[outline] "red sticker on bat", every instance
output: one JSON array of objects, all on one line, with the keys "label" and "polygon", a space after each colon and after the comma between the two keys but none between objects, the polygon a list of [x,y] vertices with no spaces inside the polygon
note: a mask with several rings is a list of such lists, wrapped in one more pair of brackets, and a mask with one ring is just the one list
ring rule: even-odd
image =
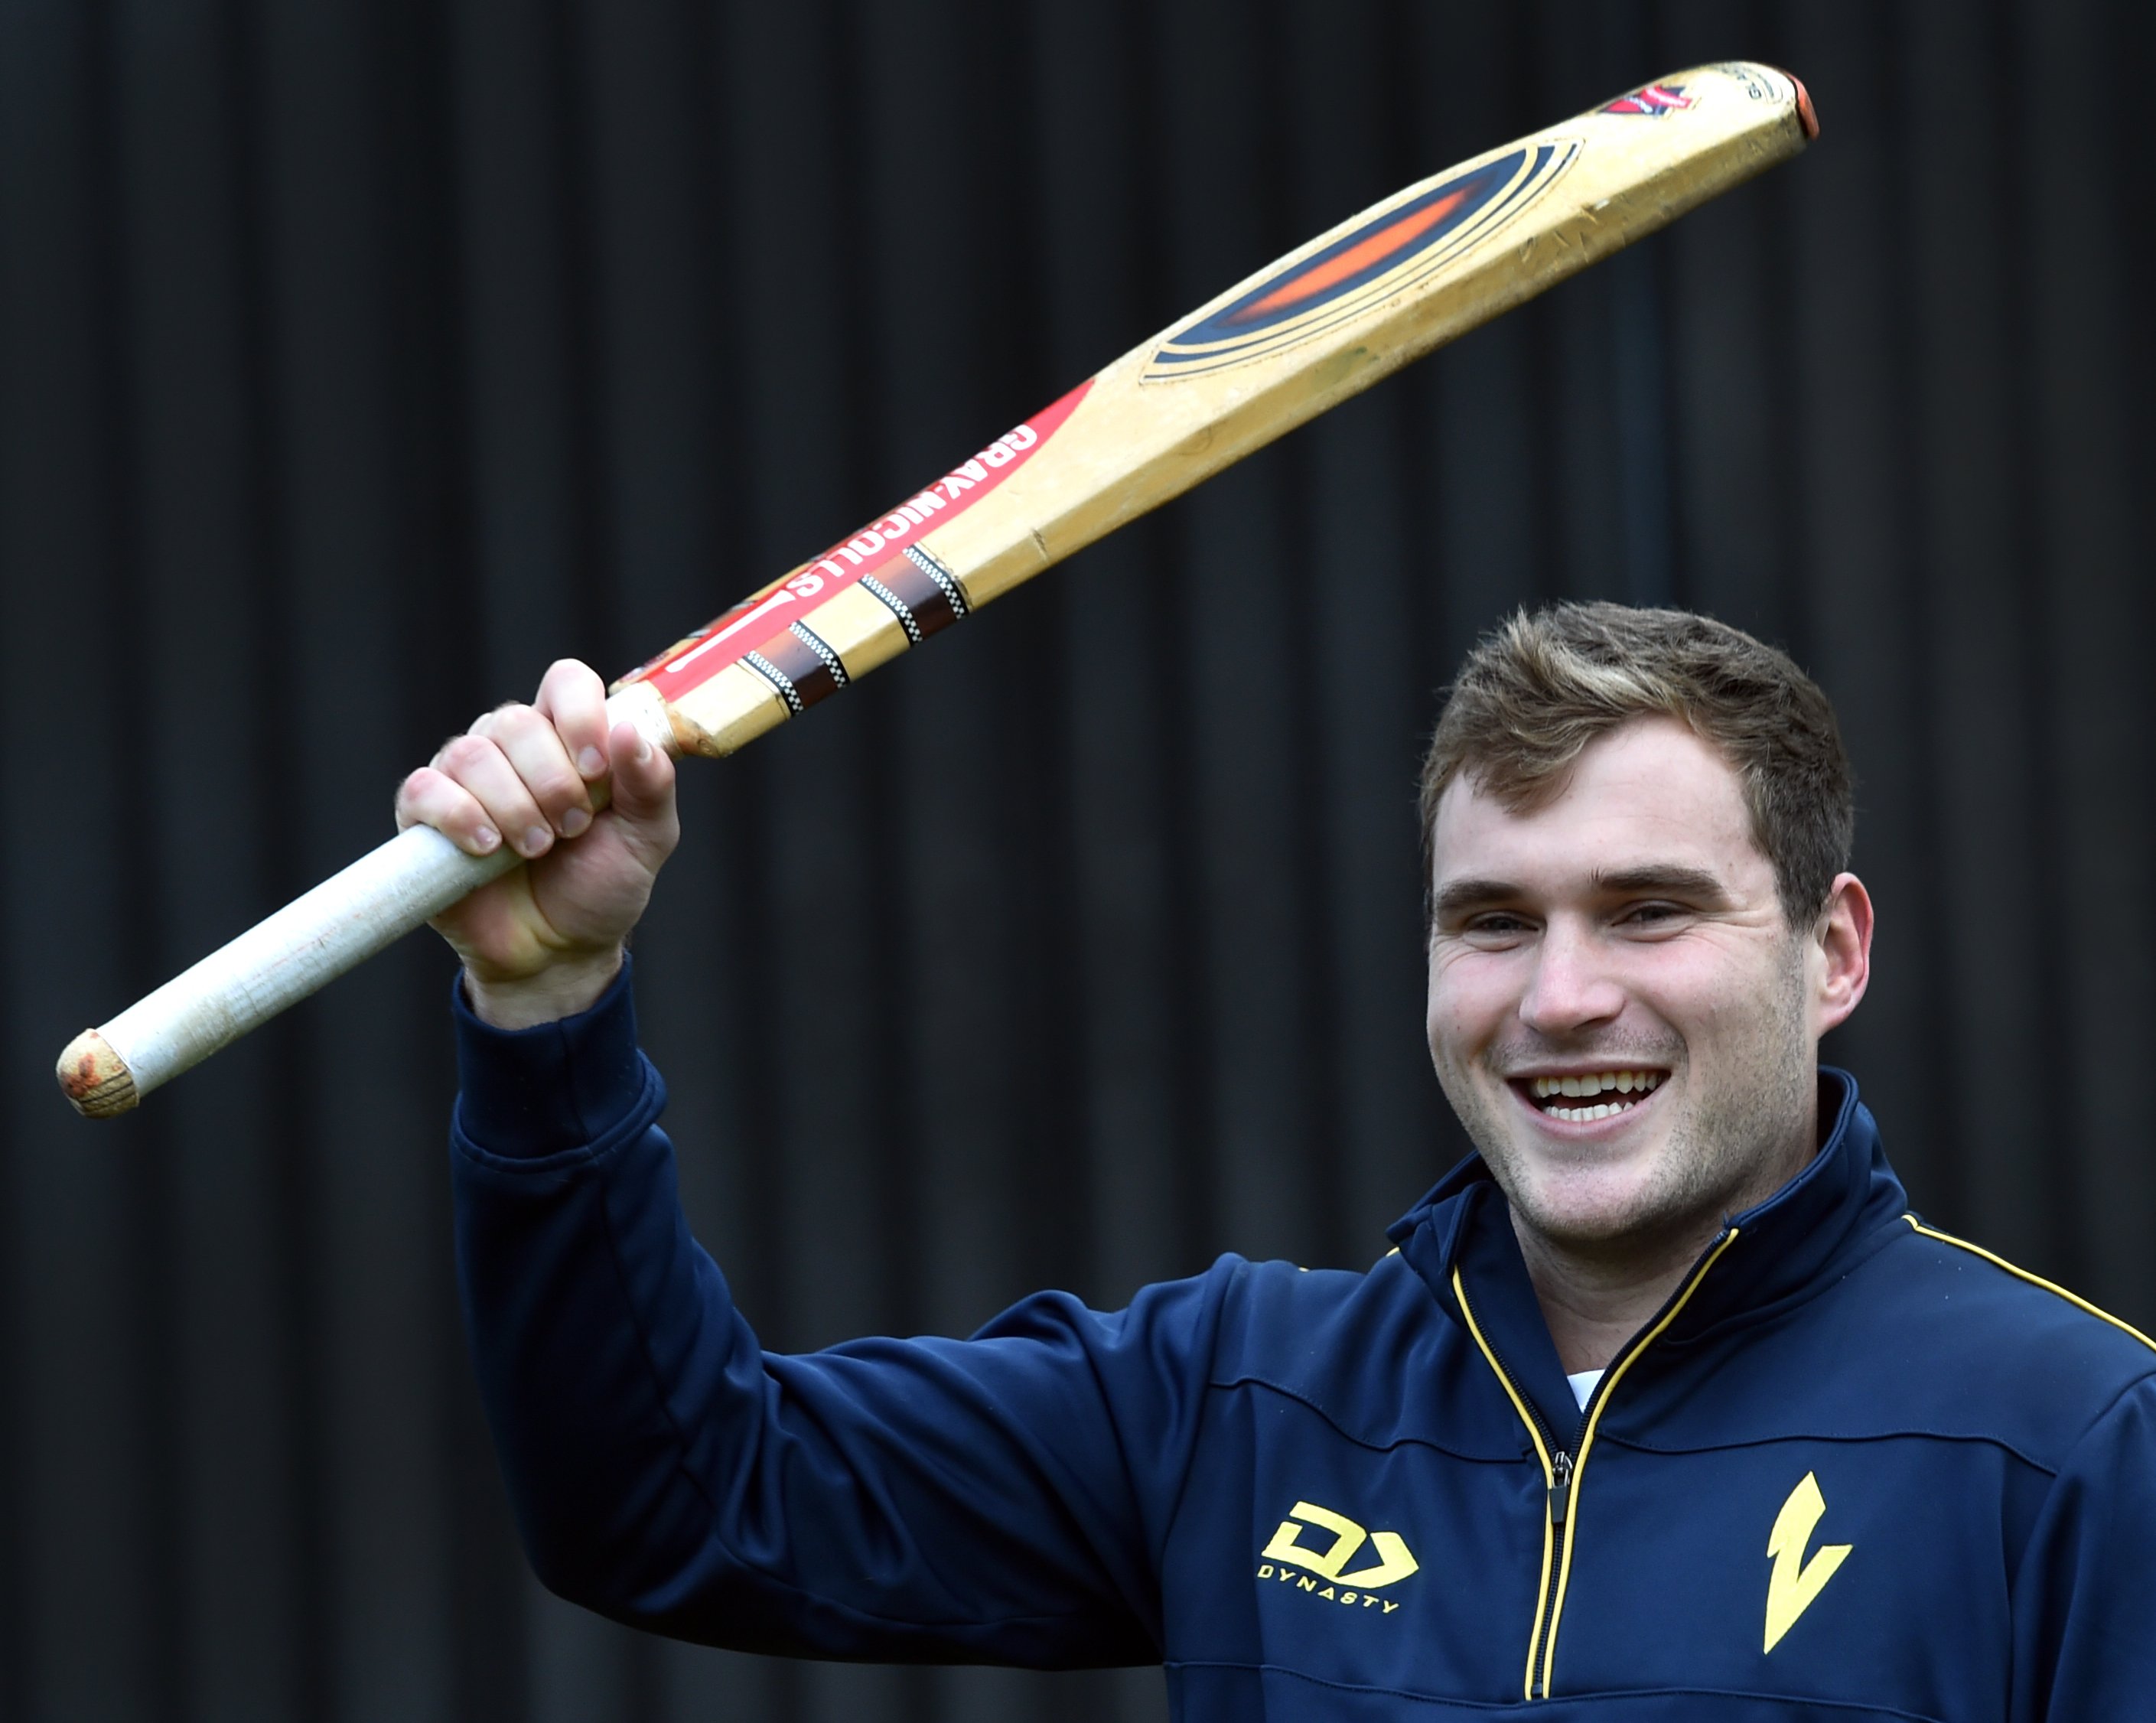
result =
[{"label": "red sticker on bat", "polygon": [[930,486],[824,554],[748,598],[626,677],[618,685],[647,680],[669,701],[676,700],[794,623],[805,621],[834,597],[904,556],[908,548],[984,498],[1029,460],[1070,416],[1092,386],[1090,380],[1001,437]]},{"label": "red sticker on bat", "polygon": [[1671,112],[1696,106],[1697,99],[1685,95],[1685,85],[1654,83],[1614,100],[1598,111],[1661,118]]}]

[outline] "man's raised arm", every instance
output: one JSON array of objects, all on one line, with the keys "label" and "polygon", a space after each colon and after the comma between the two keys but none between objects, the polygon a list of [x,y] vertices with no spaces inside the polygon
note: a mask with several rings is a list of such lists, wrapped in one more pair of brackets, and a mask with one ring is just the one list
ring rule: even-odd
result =
[{"label": "man's raised arm", "polygon": [[1103,1316],[1059,1294],[1027,1300],[968,1341],[869,1341],[799,1357],[765,1353],[681,1213],[671,1148],[657,1126],[665,1087],[638,1049],[624,942],[677,836],[670,763],[626,726],[606,733],[599,680],[581,664],[555,665],[532,706],[504,706],[450,742],[399,792],[399,822],[427,821],[476,852],[509,841],[528,861],[436,924],[465,962],[455,1003],[462,1087],[452,1134],[459,1280],[480,1388],[526,1548],[542,1581],[570,1599],[649,1629],[750,1649],[898,1660],[986,1660],[1061,1667],[1158,1661],[1162,1631],[1158,1565],[1197,1428],[1215,1327],[1235,1270],[1148,1290],[1129,1311]]}]

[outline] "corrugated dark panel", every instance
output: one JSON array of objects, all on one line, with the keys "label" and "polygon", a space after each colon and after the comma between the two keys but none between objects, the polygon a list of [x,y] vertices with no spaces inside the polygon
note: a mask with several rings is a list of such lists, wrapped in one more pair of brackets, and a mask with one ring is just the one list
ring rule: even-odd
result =
[{"label": "corrugated dark panel", "polygon": [[2152,45],[2146,8],[2097,0],[1438,5],[1368,0],[879,7],[853,0],[252,6],[234,0],[13,1],[0,9],[0,705],[18,739],[17,840],[0,849],[0,1010],[10,1049],[0,1185],[0,1716],[892,1719],[1159,1715],[1159,1678],[802,1668],[657,1644],[545,1598],[516,1555],[456,1335],[441,1185],[446,961],[418,941],[104,1131],[72,1122],[45,1085],[59,1042],[379,836],[394,779],[459,721],[577,651],[613,673],[931,475],[1231,279],[1412,177],[1695,59],[1763,56],[1806,76],[1828,129],[1809,156],[1364,397],[728,765],[687,772],[689,838],[639,942],[646,1038],[670,1076],[690,1208],[770,1341],[799,1346],[873,1329],[960,1330],[1048,1281],[1106,1302],[1229,1249],[1353,1264],[1460,1146],[1422,1053],[1411,775],[1438,685],[1472,636],[1513,603],[1589,593],[1701,604],[1789,644],[1837,695],[1864,780],[1861,861],[1883,913],[1876,989],[1840,1042],[1927,1213],[2148,1325],[2156,1321],[2156,1180],[2124,1071],[2150,1035],[2149,581],[2150,174],[2128,83],[2087,77]]},{"label": "corrugated dark panel", "polygon": [[[2056,1094],[2048,1084],[1976,1084],[1977,1074],[2012,1068],[2056,1069],[2046,953],[2053,947],[2049,917],[2001,914],[2006,905],[2046,900],[2041,857],[2049,846],[2026,593],[2037,556],[2030,488],[2022,481],[2030,429],[2021,400],[2020,274],[2006,267],[2021,243],[2006,187],[2018,145],[2002,9],[1938,4],[1912,10],[1903,28],[1908,61],[1929,66],[1899,126],[1910,291],[1901,298],[1896,319],[1909,367],[1912,577],[1906,617],[1915,636],[1905,665],[1921,696],[1906,799],[1923,838],[1902,874],[1919,916],[1922,984],[1897,992],[1928,1049],[1924,1064],[1952,1080],[1902,1090],[1902,1109],[1926,1099],[1935,1141],[1956,1145],[1927,1168],[1933,1203],[1958,1208],[1965,1223],[2017,1260],[2061,1258],[2072,1224],[2051,1168],[2029,1147],[2056,1130]],[[1964,942],[1955,930],[1979,926],[1986,937]]]},{"label": "corrugated dark panel", "polygon": [[129,861],[146,833],[130,742],[146,719],[135,684],[145,654],[136,630],[103,620],[138,592],[131,509],[141,493],[121,419],[133,355],[123,335],[107,35],[95,14],[56,8],[20,20],[0,86],[8,146],[0,168],[7,307],[0,369],[7,417],[0,462],[0,555],[12,578],[4,647],[7,721],[57,781],[44,840],[10,847],[4,905],[10,1058],[5,1256],[9,1372],[7,1515],[9,1615],[6,1699],[25,1715],[157,1714],[158,1693],[172,1673],[171,1542],[158,1428],[167,1410],[151,1351],[166,1334],[149,1290],[162,1263],[144,1248],[157,1226],[151,1207],[170,1169],[144,1174],[136,1158],[174,1147],[168,1123],[140,1121],[94,1154],[54,1132],[37,1095],[35,1043],[54,1008],[74,1013],[101,988],[133,987],[145,977],[149,919]]}]

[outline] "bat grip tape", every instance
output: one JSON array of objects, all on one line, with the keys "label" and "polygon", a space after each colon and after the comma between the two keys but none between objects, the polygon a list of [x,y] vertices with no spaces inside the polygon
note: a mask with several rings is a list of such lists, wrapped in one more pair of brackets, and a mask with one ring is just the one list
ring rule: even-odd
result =
[{"label": "bat grip tape", "polygon": [[57,1074],[71,1102],[89,1117],[128,1111],[146,1095],[316,991],[521,861],[506,844],[484,858],[470,855],[432,828],[415,825],[346,867],[74,1042],[62,1054]]},{"label": "bat grip tape", "polygon": [[[108,1116],[131,1110],[143,1096],[317,990],[516,865],[523,859],[506,844],[485,857],[471,856],[433,828],[414,825],[333,875],[99,1027],[82,1033],[61,1055],[56,1074],[70,1102],[86,1116]],[[656,741],[664,719],[643,710],[656,701],[618,698],[608,705],[610,718],[629,717]]]}]

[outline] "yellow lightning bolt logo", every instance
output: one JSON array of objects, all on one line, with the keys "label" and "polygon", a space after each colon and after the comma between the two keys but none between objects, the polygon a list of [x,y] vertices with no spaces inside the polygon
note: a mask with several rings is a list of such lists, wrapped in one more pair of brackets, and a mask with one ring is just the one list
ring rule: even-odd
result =
[{"label": "yellow lightning bolt logo", "polygon": [[1764,1652],[1771,1651],[1825,1588],[1854,1548],[1851,1544],[1823,1546],[1806,1561],[1803,1553],[1827,1505],[1814,1474],[1808,1472],[1779,1509],[1766,1550],[1774,1562],[1768,1582],[1764,1632]]}]

